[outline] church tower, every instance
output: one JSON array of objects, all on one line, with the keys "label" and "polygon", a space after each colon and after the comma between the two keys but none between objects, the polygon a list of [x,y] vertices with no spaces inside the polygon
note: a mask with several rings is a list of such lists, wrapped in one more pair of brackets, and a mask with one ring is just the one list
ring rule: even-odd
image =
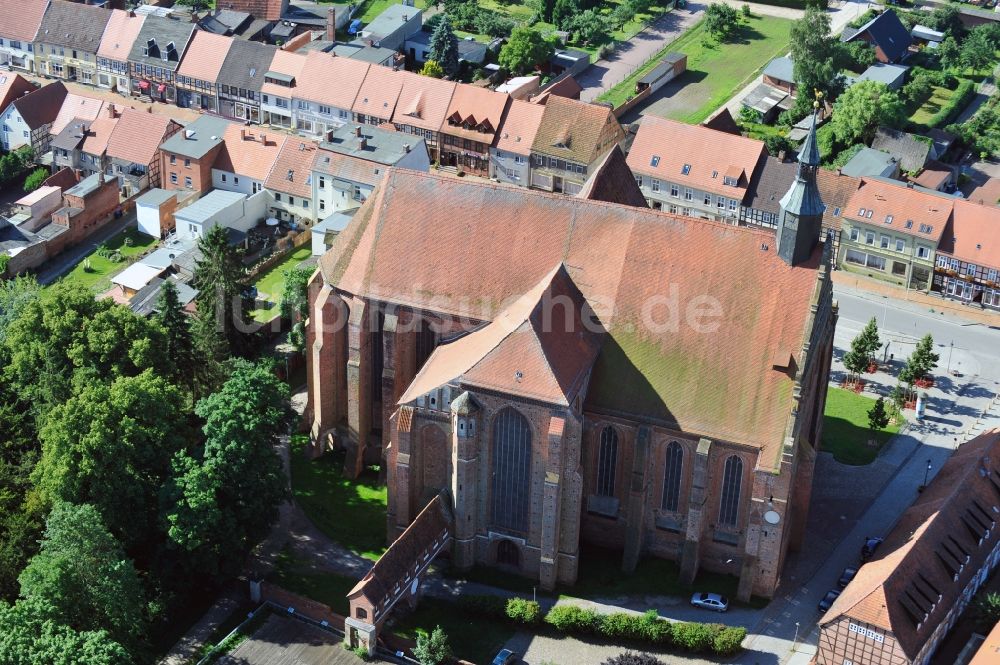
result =
[{"label": "church tower", "polygon": [[816,182],[816,172],[819,166],[820,158],[816,135],[817,110],[819,105],[817,100],[811,119],[808,133],[799,151],[797,174],[792,186],[780,201],[780,210],[776,238],[778,256],[789,265],[798,265],[809,259],[819,239],[821,231],[822,216],[825,209]]}]

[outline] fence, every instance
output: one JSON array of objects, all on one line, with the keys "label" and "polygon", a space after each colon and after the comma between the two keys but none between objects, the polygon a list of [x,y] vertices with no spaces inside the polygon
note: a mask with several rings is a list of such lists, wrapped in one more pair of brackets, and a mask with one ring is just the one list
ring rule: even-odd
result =
[{"label": "fence", "polygon": [[252,280],[264,272],[281,262],[297,249],[302,246],[310,242],[312,232],[309,228],[299,233],[291,239],[291,243],[281,250],[273,252],[266,258],[260,261],[250,268],[248,272],[248,279]]}]

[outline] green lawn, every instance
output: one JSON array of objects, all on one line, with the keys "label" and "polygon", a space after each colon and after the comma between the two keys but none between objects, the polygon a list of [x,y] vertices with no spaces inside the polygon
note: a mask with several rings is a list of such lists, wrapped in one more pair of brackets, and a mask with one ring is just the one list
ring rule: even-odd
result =
[{"label": "green lawn", "polygon": [[877,434],[875,446],[870,446],[871,432],[868,426],[868,412],[877,400],[856,393],[850,390],[830,387],[827,394],[825,409],[821,450],[832,452],[836,460],[842,463],[852,465],[867,465],[875,459],[880,448],[899,430],[900,424],[890,425]]},{"label": "green lawn", "polygon": [[666,115],[673,119],[690,123],[701,122],[758,74],[771,59],[787,51],[790,38],[791,20],[754,16],[746,20],[737,38],[732,43],[718,44],[708,36],[704,20],[700,22],[663,49],[645,66],[599,97],[599,101],[610,102],[616,107],[633,95],[636,81],[655,67],[668,51],[679,51],[687,54],[687,71],[680,80],[686,84],[676,94],[690,94],[689,86],[697,86],[699,104],[695,110],[684,110]]},{"label": "green lawn", "polygon": [[414,612],[397,620],[391,629],[395,634],[414,640],[421,633],[428,634],[439,624],[449,639],[449,643],[455,656],[470,662],[484,664],[489,663],[499,650],[517,631],[514,627],[505,623],[467,616],[452,604],[435,598],[423,597]]},{"label": "green lawn", "polygon": [[292,438],[291,471],[292,488],[295,499],[318,528],[332,539],[363,557],[374,561],[385,551],[387,494],[385,486],[378,484],[376,475],[367,471],[359,480],[349,480],[342,475],[343,453],[328,453],[316,460],[308,460],[302,453],[308,441],[304,434]]},{"label": "green lawn", "polygon": [[274,570],[267,580],[289,591],[328,605],[335,612],[343,616],[348,615],[349,607],[346,595],[359,581],[347,576],[330,573],[322,573],[302,572],[300,564],[285,550],[280,553]]},{"label": "green lawn", "polygon": [[[399,0],[369,0],[359,3],[361,6],[355,14],[354,18],[360,19],[365,26],[373,20],[387,8],[393,5],[400,4]],[[418,8],[422,9],[426,8],[428,3],[424,0],[415,0],[414,5]]]},{"label": "green lawn", "polygon": [[255,284],[258,290],[258,298],[269,300],[270,307],[252,310],[252,317],[259,322],[266,322],[272,319],[278,313],[278,309],[285,282],[285,272],[293,268],[311,256],[311,246],[306,244],[293,252],[284,260],[272,267],[260,277]]},{"label": "green lawn", "polygon": [[[110,278],[130,265],[129,259],[143,253],[158,243],[157,239],[139,232],[136,228],[130,227],[107,241],[104,245],[110,250],[119,252],[124,260],[117,262],[99,255],[97,250],[85,257],[68,273],[61,280],[99,293],[107,290],[111,287]],[[130,241],[131,245],[126,245],[126,240]]]}]

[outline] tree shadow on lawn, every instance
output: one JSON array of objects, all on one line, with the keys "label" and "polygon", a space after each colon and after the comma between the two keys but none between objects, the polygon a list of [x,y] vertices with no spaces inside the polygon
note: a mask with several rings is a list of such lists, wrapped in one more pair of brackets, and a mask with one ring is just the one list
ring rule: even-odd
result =
[{"label": "tree shadow on lawn", "polygon": [[893,432],[879,432],[875,439],[877,443],[874,447],[867,444],[871,436],[871,429],[858,425],[844,418],[826,415],[824,419],[822,439],[820,450],[832,453],[835,460],[841,463],[854,466],[860,466],[869,464],[877,458],[878,453],[889,439],[893,436]]}]

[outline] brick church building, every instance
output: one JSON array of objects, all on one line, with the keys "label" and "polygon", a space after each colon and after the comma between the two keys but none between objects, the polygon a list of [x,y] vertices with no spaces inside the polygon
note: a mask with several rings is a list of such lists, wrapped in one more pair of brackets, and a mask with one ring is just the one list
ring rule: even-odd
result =
[{"label": "brick church building", "polygon": [[358,474],[366,463],[383,463],[388,481],[388,538],[395,539],[436,495],[445,496],[450,509],[451,560],[459,567],[494,566],[538,579],[543,589],[576,581],[582,542],[620,549],[626,571],[647,555],[676,560],[688,582],[702,569],[738,575],[740,597],[774,595],[788,549],[803,538],[837,317],[829,273],[829,249],[819,233],[823,208],[814,180],[819,161],[813,132],[805,142],[795,183],[784,198],[777,234],[632,207],[393,169],[324,256],[310,286],[308,334],[310,415],[315,449],[347,448],[347,473]]}]

